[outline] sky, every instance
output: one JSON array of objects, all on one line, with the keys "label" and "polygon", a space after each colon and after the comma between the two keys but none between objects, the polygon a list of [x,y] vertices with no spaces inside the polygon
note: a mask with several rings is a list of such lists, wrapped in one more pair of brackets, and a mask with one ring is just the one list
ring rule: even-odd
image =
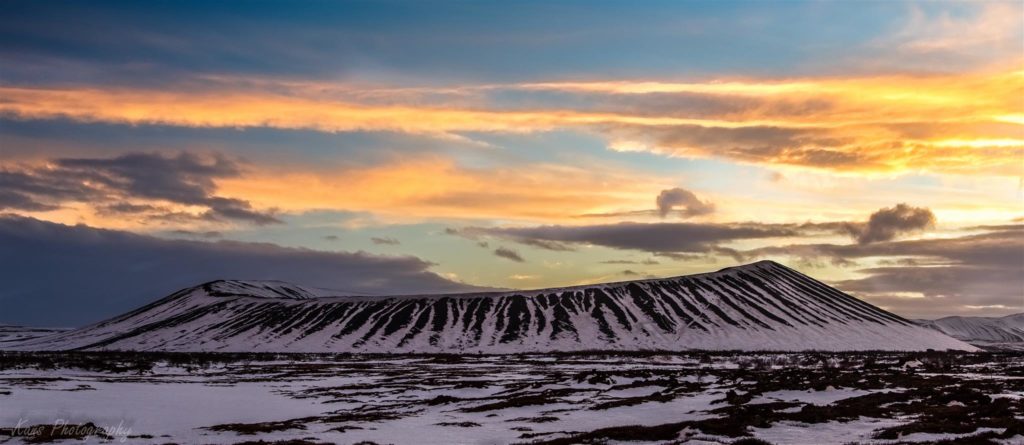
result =
[{"label": "sky", "polygon": [[73,327],[110,317],[185,287],[215,279],[273,279],[372,295],[539,288],[698,273],[765,259],[780,262],[907,318],[1024,313],[1024,3],[1017,1],[939,2],[826,1],[556,2],[113,2],[5,1],[0,30],[0,323]]}]

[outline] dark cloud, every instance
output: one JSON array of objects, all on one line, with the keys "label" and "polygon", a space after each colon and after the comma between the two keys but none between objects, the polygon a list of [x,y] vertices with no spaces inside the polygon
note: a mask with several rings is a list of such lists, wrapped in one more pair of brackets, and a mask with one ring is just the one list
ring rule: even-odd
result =
[{"label": "dark cloud", "polygon": [[336,241],[340,239],[337,235],[327,235],[322,238],[328,241]]},{"label": "dark cloud", "polygon": [[610,218],[633,217],[643,217],[654,216],[658,214],[658,210],[632,210],[630,211],[594,213],[588,213],[577,215],[574,217],[583,218]]},{"label": "dark cloud", "polygon": [[162,212],[166,210],[156,206],[145,204],[135,204],[124,202],[110,204],[97,207],[97,211],[102,214],[134,214],[160,211]]},{"label": "dark cloud", "polygon": [[394,238],[390,237],[370,237],[371,241],[376,245],[399,245],[400,241]]},{"label": "dark cloud", "polygon": [[201,231],[179,230],[174,230],[170,233],[177,235],[194,238],[214,239],[223,237],[222,233],[218,231]]},{"label": "dark cloud", "polygon": [[[709,127],[694,125],[645,125],[630,123],[609,123],[598,126],[598,130],[612,141],[612,148],[617,145],[679,157],[723,158],[741,162],[765,165],[791,165],[842,171],[897,171],[908,165],[947,172],[974,173],[981,171],[1012,176],[1020,172],[1008,156],[985,167],[956,158],[957,150],[950,147],[940,148],[908,138],[893,137],[880,139],[869,139],[848,135],[841,135],[828,125],[793,128],[769,126],[752,126],[737,128]],[[993,134],[1000,134],[1005,130],[996,130]],[[959,133],[949,132],[950,137]]]},{"label": "dark cloud", "polygon": [[655,252],[654,254],[655,256],[667,258],[674,261],[694,261],[709,258],[709,254],[691,254],[668,252]]},{"label": "dark cloud", "polygon": [[766,247],[743,252],[745,261],[790,256],[813,262],[817,260],[845,262],[863,258],[882,258],[879,267],[864,268],[856,271],[864,277],[832,283],[840,288],[891,308],[904,315],[918,317],[972,313],[983,314],[1011,313],[1024,311],[1024,225],[1011,225],[984,233],[952,238],[873,242],[868,244],[837,245],[833,244],[803,244]]},{"label": "dark cloud", "polygon": [[102,194],[92,188],[85,185],[73,175],[63,175],[51,168],[41,168],[36,171],[26,170],[25,171],[0,167],[0,210],[8,209],[33,211],[40,210],[52,210],[60,207],[57,203],[65,201],[88,201],[102,198]]},{"label": "dark cloud", "polygon": [[848,146],[853,140],[833,137],[825,128],[788,128],[761,126],[733,128],[707,127],[694,125],[649,126],[633,125],[609,125],[604,128],[612,138],[646,143],[659,151],[684,156],[717,156],[757,163],[776,163],[826,168],[861,168],[878,165],[880,160],[870,156],[866,151],[853,151],[837,148]]},{"label": "dark cloud", "polygon": [[234,177],[240,174],[240,169],[236,163],[218,155],[213,155],[205,158],[189,153],[181,153],[175,156],[164,156],[156,154],[134,153],[111,158],[100,159],[92,158],[74,158],[56,159],[51,162],[64,172],[82,180],[102,184],[112,189],[125,191],[128,195],[191,204],[204,204],[215,187],[214,180],[218,178]]},{"label": "dark cloud", "polygon": [[897,303],[908,310],[913,309],[913,316],[919,317],[928,312],[939,315],[968,314],[974,311],[986,309],[990,312],[1017,313],[1024,310],[1024,264],[1019,260],[1014,264],[999,266],[952,265],[931,267],[913,266],[894,266],[863,269],[858,272],[868,275],[864,278],[840,281],[833,284],[844,290],[871,298],[891,299],[891,303]]},{"label": "dark cloud", "polygon": [[861,296],[877,304],[882,304],[908,315],[920,318],[932,318],[951,315],[1001,315],[1024,312],[1024,258],[1017,257],[1004,264],[988,264],[984,265],[954,264],[935,266],[885,266],[859,270],[867,277],[833,283],[838,287]]},{"label": "dark cloud", "polygon": [[914,207],[901,203],[891,208],[883,208],[871,214],[866,224],[849,224],[848,229],[849,233],[861,244],[866,244],[881,241],[889,241],[902,234],[918,232],[934,227],[936,219],[931,210],[927,208]]},{"label": "dark cloud", "polygon": [[702,201],[691,191],[680,188],[673,188],[660,191],[656,199],[656,203],[659,215],[663,218],[669,214],[672,210],[677,208],[680,215],[684,217],[698,216],[708,214],[713,212],[715,208],[714,204],[709,201]]},{"label": "dark cloud", "polygon": [[647,259],[642,261],[626,260],[609,260],[599,262],[602,264],[629,264],[656,265],[660,263],[655,260],[651,259]]},{"label": "dark cloud", "polygon": [[447,280],[428,270],[433,264],[412,256],[383,256],[360,252],[327,252],[282,247],[274,244],[225,241],[212,242],[164,239],[84,226],[68,226],[15,216],[1,216],[0,222],[0,296],[0,322],[16,324],[74,326],[119,314],[185,287],[216,279],[272,279],[369,295],[404,293],[451,292],[473,290],[471,286]]},{"label": "dark cloud", "polygon": [[621,274],[625,276],[636,276],[640,275],[640,274],[632,270],[627,269],[622,271]]},{"label": "dark cloud", "polygon": [[[256,210],[245,200],[216,196],[215,179],[238,177],[242,172],[238,163],[220,155],[205,156],[184,152],[176,155],[166,156],[158,154],[139,153],[127,154],[112,158],[93,159],[73,158],[53,159],[45,167],[0,170],[0,185],[5,190],[0,196],[0,208],[16,210],[38,210],[58,207],[65,202],[91,202],[101,213],[135,214],[152,219],[175,220],[199,219],[204,220],[239,220],[261,225],[282,222],[269,213]],[[203,207],[208,210],[199,215],[176,214],[162,206],[136,203],[127,200],[145,200]]]},{"label": "dark cloud", "polygon": [[[993,231],[1014,230],[1020,226],[1020,224],[1013,224],[984,225],[963,227],[959,230],[968,231]],[[1015,222],[1024,222],[1024,220],[1020,221]]]},{"label": "dark cloud", "polygon": [[[0,190],[0,209],[17,209],[31,211],[41,211],[56,210],[58,206],[37,202],[29,196],[25,194],[16,192],[9,190]],[[0,172],[0,181],[5,173]]]},{"label": "dark cloud", "polygon": [[765,247],[741,252],[746,260],[779,255],[786,255],[808,257],[837,257],[847,259],[875,257],[888,257],[892,260],[908,257],[917,257],[918,264],[924,259],[939,259],[946,263],[952,263],[978,265],[1011,264],[1019,263],[1024,256],[1024,225],[1016,225],[1002,230],[960,237],[894,241],[865,244],[840,245],[836,244],[797,244]]},{"label": "dark cloud", "polygon": [[[657,257],[680,261],[707,260],[728,257],[738,263],[764,259],[794,258],[793,264],[806,269],[837,267],[856,270],[861,277],[834,283],[841,288],[865,298],[892,299],[901,303],[904,315],[974,313],[1024,311],[1024,224],[1007,224],[971,228],[985,233],[952,238],[898,240],[898,236],[931,227],[935,217],[929,209],[900,204],[873,213],[866,223],[842,221],[798,224],[625,223],[583,226],[468,227],[448,232],[475,239],[493,237],[528,245],[555,243],[560,246],[597,245],[616,249],[646,251]],[[724,246],[738,240],[813,236],[822,234],[841,234],[853,236],[858,242],[847,244],[822,243],[778,245],[746,250]],[[640,264],[631,260],[608,260],[605,264]],[[875,267],[857,269],[863,264],[879,264]],[[905,298],[906,294],[919,295],[917,299]]]},{"label": "dark cloud", "polygon": [[173,224],[191,224],[197,222],[212,222],[219,221],[207,212],[198,215],[189,212],[175,211],[162,207],[157,207],[157,211],[151,213],[127,214],[125,216],[138,218],[145,221],[152,221]]},{"label": "dark cloud", "polygon": [[492,252],[497,256],[511,260],[517,262],[523,262],[525,261],[517,251],[503,247],[499,247]]},{"label": "dark cloud", "polygon": [[[850,236],[860,244],[867,244],[880,241],[890,241],[904,235],[920,232],[934,227],[936,218],[930,209],[923,207],[915,207],[901,203],[889,208],[883,208],[871,214],[867,222],[853,221],[811,222],[796,224],[772,224],[771,227],[782,228],[788,228],[804,235],[826,234],[830,233]],[[966,229],[973,230],[995,230],[1006,226],[979,226]]]},{"label": "dark cloud", "polygon": [[624,222],[615,224],[576,226],[551,225],[528,227],[469,227],[448,232],[475,239],[484,236],[503,238],[522,244],[556,250],[572,250],[574,244],[587,244],[627,250],[637,250],[658,253],[707,253],[717,251],[717,244],[737,240],[793,236],[800,233],[794,227],[754,224],[645,223]]},{"label": "dark cloud", "polygon": [[701,92],[654,92],[638,94],[623,94],[590,91],[572,96],[573,101],[567,101],[560,97],[561,103],[571,105],[580,104],[590,106],[590,109],[601,112],[625,114],[654,117],[705,118],[717,118],[725,115],[746,113],[755,109],[766,115],[779,116],[799,116],[818,115],[836,110],[836,102],[818,97],[807,98],[761,97],[727,94],[712,94]]},{"label": "dark cloud", "polygon": [[518,238],[514,240],[519,243],[525,245],[536,247],[547,250],[556,251],[575,251],[576,249],[564,243],[551,240],[538,239],[526,237]]},{"label": "dark cloud", "polygon": [[218,220],[221,217],[228,219],[245,221],[259,225],[278,224],[284,223],[269,212],[262,212],[252,209],[251,204],[244,200],[229,198],[211,197],[204,203],[211,209],[204,215]]},{"label": "dark cloud", "polygon": [[[830,266],[834,267],[847,268],[857,267],[858,263],[844,258],[834,257],[797,256],[794,261],[794,264],[798,267],[806,269],[824,269]],[[738,262],[744,262],[744,260],[741,253],[738,253],[739,257]]]},{"label": "dark cloud", "polygon": [[[547,250],[558,251],[576,251],[573,247],[563,243],[555,241],[528,237],[506,237],[506,238],[518,243]],[[445,229],[445,234],[457,236],[476,241],[479,246],[485,248],[489,248],[489,243],[485,240],[481,240],[480,237],[485,236],[492,236],[488,231],[493,229],[486,228],[470,227],[458,229],[449,227]]]},{"label": "dark cloud", "polygon": [[924,265],[921,260],[913,258],[898,258],[900,259],[888,260],[881,260],[877,263],[882,266],[919,266]]}]

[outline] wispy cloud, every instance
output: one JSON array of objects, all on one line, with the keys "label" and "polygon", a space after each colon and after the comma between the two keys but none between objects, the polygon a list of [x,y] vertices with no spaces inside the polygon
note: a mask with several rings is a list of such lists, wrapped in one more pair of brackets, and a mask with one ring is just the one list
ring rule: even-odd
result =
[{"label": "wispy cloud", "polygon": [[926,53],[947,52],[961,55],[967,51],[1000,51],[1002,56],[1024,57],[1022,53],[1013,51],[1024,49],[1021,37],[1024,32],[1024,21],[1020,20],[1024,12],[1024,7],[1019,2],[1007,1],[977,2],[977,7],[965,14],[955,15],[944,9],[929,11],[918,4],[907,4],[910,13],[908,19],[897,32],[884,38],[890,43],[895,42],[900,49],[913,52]]},{"label": "wispy cloud", "polygon": [[714,252],[719,244],[738,240],[796,236],[799,232],[791,226],[776,226],[756,224],[674,223],[644,223],[624,222],[615,224],[572,226],[553,225],[524,227],[467,227],[455,231],[460,235],[472,237],[486,236],[506,239],[522,244],[549,250],[566,251],[573,245],[595,245],[619,249],[653,252],[702,253]]},{"label": "wispy cloud", "polygon": [[397,245],[401,244],[399,240],[391,237],[370,237],[372,243],[378,245]]},{"label": "wispy cloud", "polygon": [[[220,91],[87,88],[0,87],[5,100],[0,106],[0,113],[20,119],[66,118],[80,121],[203,127],[264,127],[332,132],[379,131],[442,135],[459,138],[462,132],[526,133],[568,129],[588,131],[603,135],[613,150],[646,151],[673,156],[724,158],[759,164],[786,165],[850,172],[890,172],[925,171],[1017,175],[1017,160],[1024,152],[1024,137],[1020,136],[1022,117],[1017,97],[1024,92],[1024,72],[1006,70],[942,75],[900,75],[839,78],[811,78],[773,82],[754,80],[690,83],[631,81],[491,85],[484,87],[464,86],[464,94],[475,98],[470,107],[463,101],[432,100],[427,106],[419,96],[429,96],[429,91],[399,94],[387,103],[359,103],[357,94],[342,101],[309,92],[341,87],[328,84],[278,92],[274,89],[254,90],[228,85]],[[593,96],[588,107],[565,106],[554,100],[524,109],[489,96],[497,91],[506,97],[538,89]],[[695,107],[673,98],[682,92],[701,99]]]},{"label": "wispy cloud", "polygon": [[517,251],[507,248],[503,247],[499,247],[493,251],[494,255],[520,263],[525,261],[521,255]]}]

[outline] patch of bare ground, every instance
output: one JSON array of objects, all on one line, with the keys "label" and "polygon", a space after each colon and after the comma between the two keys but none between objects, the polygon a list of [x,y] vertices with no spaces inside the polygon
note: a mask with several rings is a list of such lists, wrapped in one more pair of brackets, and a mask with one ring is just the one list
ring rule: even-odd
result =
[{"label": "patch of bare ground", "polygon": [[436,423],[435,425],[441,426],[458,427],[462,427],[466,428],[471,427],[479,427],[482,425],[475,422],[467,421],[462,422],[444,422]]},{"label": "patch of bare ground", "polygon": [[207,427],[205,429],[218,432],[233,432],[242,435],[251,435],[296,429],[305,430],[306,426],[303,421],[305,419],[290,419],[292,420],[251,423],[234,423],[220,424]]},{"label": "patch of bare ground", "polygon": [[522,417],[506,420],[506,422],[516,422],[539,423],[543,423],[556,422],[560,420],[558,417],[550,416],[539,416],[537,417]]},{"label": "patch of bare ground", "polygon": [[554,389],[544,390],[537,394],[532,394],[512,396],[497,402],[463,408],[460,411],[470,413],[501,410],[507,408],[540,405],[547,405],[561,402],[560,398],[574,394],[578,391],[569,387],[562,389]]},{"label": "patch of bare ground", "polygon": [[308,439],[296,439],[276,441],[265,441],[261,440],[257,441],[248,441],[235,443],[234,445],[333,445],[329,442],[324,442],[316,441],[313,437]]}]

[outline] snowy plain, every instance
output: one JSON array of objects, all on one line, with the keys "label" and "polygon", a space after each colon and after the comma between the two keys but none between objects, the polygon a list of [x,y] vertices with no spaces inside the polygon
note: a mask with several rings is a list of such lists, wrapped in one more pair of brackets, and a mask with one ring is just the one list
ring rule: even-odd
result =
[{"label": "snowy plain", "polygon": [[[811,353],[541,354],[502,356],[418,356],[92,353],[3,353],[0,371],[0,428],[64,422],[91,422],[113,433],[109,438],[85,437],[89,443],[196,443],[225,444],[291,441],[295,444],[341,443],[414,444],[609,443],[731,443],[746,438],[758,438],[773,444],[864,444],[931,443],[946,438],[991,435],[991,443],[1022,443],[1024,436],[1016,434],[1024,421],[1024,379],[1024,363],[1019,355],[936,353]],[[0,436],[0,443],[23,443],[31,437]],[[957,425],[932,422],[951,416],[961,419]]]}]

